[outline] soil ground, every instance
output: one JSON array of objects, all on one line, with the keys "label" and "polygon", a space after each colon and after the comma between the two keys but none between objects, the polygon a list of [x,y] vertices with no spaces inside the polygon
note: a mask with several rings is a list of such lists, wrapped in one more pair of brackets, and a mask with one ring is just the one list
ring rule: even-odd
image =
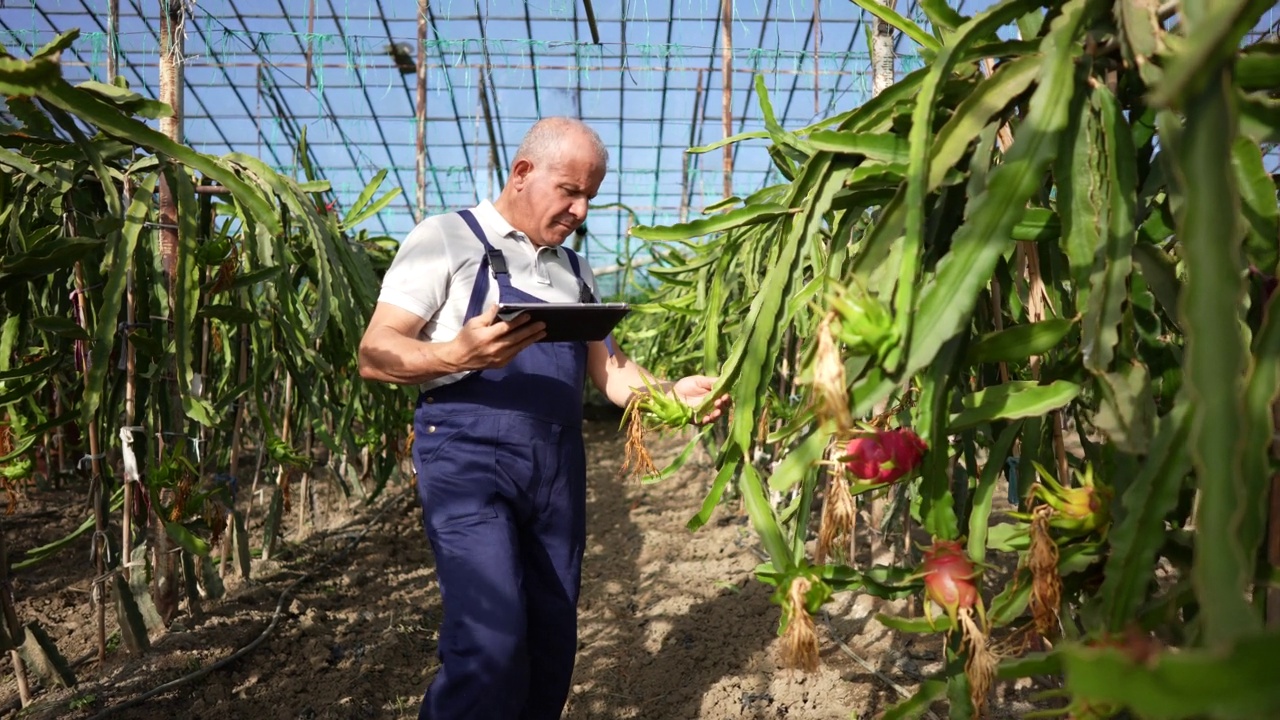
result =
[{"label": "soil ground", "polygon": [[[96,630],[89,604],[88,538],[47,563],[14,576],[19,618],[40,623],[75,667],[79,683],[72,689],[35,687],[36,703],[19,713],[16,683],[7,653],[0,663],[0,716],[43,720],[106,717],[137,720],[159,718],[416,718],[419,698],[437,669],[436,632],[442,616],[430,550],[422,534],[420,508],[408,480],[399,480],[381,502],[363,506],[321,486],[319,511],[303,534],[293,513],[286,523],[283,551],[270,561],[255,561],[252,580],[227,577],[225,598],[203,602],[197,615],[185,608],[167,632],[152,634],[152,651],[139,658],[116,646],[101,665],[96,660]],[[754,534],[734,503],[720,506],[708,525],[692,535],[685,527],[713,475],[708,460],[696,456],[676,477],[648,487],[618,476],[623,447],[615,416],[588,422],[589,538],[584,568],[579,654],[565,720],[669,720],[733,718],[827,720],[875,717],[900,697],[890,682],[910,692],[939,665],[940,639],[896,635],[874,620],[876,600],[850,593],[837,596],[817,625],[822,643],[822,667],[812,675],[780,669],[776,661],[779,608],[768,601],[772,589],[752,578],[761,559]],[[3,523],[14,555],[64,536],[84,518],[84,489],[33,491]],[[132,706],[131,699],[208,666],[255,641],[271,623],[279,604],[282,608],[273,630],[256,648],[224,667]],[[1019,717],[1014,700],[994,698],[991,717]],[[671,459],[682,445],[669,439],[654,452],[659,461]],[[113,613],[108,611],[108,633],[118,640]]]}]

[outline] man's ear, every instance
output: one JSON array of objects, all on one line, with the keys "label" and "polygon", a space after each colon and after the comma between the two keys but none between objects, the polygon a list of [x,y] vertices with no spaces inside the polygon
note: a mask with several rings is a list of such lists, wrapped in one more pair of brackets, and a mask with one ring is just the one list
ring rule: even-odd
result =
[{"label": "man's ear", "polygon": [[509,183],[518,190],[522,189],[527,179],[529,174],[533,169],[533,164],[526,158],[521,158],[514,163],[511,169]]}]

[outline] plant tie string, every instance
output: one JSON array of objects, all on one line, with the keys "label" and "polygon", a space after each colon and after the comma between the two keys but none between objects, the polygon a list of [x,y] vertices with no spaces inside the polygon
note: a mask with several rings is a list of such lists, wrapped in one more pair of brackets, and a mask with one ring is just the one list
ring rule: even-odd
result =
[{"label": "plant tie string", "polygon": [[87,464],[90,465],[93,461],[105,459],[105,453],[100,453],[98,454],[85,454],[77,463],[77,469],[83,470]]},{"label": "plant tie string", "polygon": [[140,426],[124,426],[117,431],[122,443],[123,473],[126,482],[137,482],[140,478],[136,456],[132,448],[133,432],[143,432],[144,428]]}]

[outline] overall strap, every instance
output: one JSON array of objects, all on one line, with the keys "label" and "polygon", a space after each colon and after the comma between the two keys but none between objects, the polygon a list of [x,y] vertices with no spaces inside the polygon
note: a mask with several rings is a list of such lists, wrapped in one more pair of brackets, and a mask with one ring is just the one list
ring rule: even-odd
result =
[{"label": "overall strap", "polygon": [[[580,289],[579,302],[584,303],[595,303],[599,302],[588,284],[582,277],[580,261],[578,255],[570,248],[561,246],[566,252],[573,271],[579,282]],[[611,332],[603,341],[610,357],[614,357],[616,350]]]},{"label": "overall strap", "polygon": [[484,305],[489,289],[488,269],[492,269],[494,276],[500,287],[510,289],[511,282],[505,258],[502,253],[489,242],[483,230],[470,210],[461,210],[457,214],[463,219],[484,248],[484,255],[477,271],[476,278],[469,301],[466,318],[470,319],[483,313]]},{"label": "overall strap", "polygon": [[580,261],[576,252],[569,248],[562,245],[561,247],[565,252],[575,276],[579,282],[579,303],[595,303],[599,301],[594,295],[589,286],[582,277]]}]

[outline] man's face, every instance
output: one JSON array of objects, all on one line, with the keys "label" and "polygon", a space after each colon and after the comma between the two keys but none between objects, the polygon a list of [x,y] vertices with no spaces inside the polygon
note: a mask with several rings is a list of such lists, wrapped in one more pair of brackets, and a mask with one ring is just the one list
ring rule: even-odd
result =
[{"label": "man's face", "polygon": [[558,246],[584,222],[587,216],[589,200],[594,198],[605,175],[605,167],[589,142],[580,136],[572,135],[564,139],[552,157],[534,163],[524,160],[519,161],[513,169],[513,180],[521,190],[522,205],[525,210],[524,227],[516,226],[526,234],[536,246]]}]

